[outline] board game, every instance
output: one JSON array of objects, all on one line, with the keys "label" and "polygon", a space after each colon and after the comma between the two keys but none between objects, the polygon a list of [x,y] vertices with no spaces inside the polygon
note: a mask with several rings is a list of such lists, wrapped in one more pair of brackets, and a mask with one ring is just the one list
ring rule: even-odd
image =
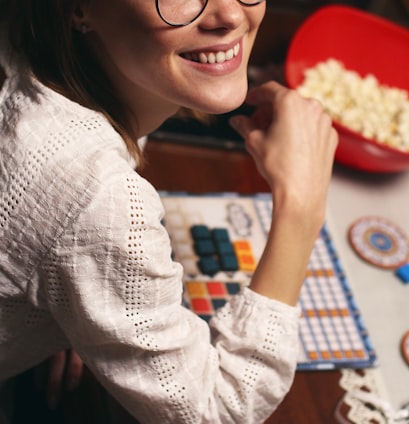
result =
[{"label": "board game", "polygon": [[[166,213],[164,223],[170,235],[174,258],[184,266],[184,304],[207,322],[217,309],[223,306],[229,298],[250,282],[251,276],[262,253],[270,223],[273,209],[270,195],[262,193],[253,195],[240,195],[232,193],[195,195],[183,193],[160,192]],[[300,348],[298,370],[310,370],[344,368],[363,368],[373,366],[377,359],[367,331],[342,266],[327,225],[323,226],[310,258],[298,306],[302,311],[299,336]]]}]

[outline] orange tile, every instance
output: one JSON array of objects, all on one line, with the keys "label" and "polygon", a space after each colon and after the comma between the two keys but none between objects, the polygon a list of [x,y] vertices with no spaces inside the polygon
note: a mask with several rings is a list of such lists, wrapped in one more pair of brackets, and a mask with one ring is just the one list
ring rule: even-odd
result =
[{"label": "orange tile", "polygon": [[207,295],[207,292],[205,283],[198,281],[188,281],[185,283],[185,287],[190,297],[195,298],[199,297],[203,297]]},{"label": "orange tile", "polygon": [[246,240],[238,240],[233,242],[234,248],[238,250],[236,251],[251,251],[251,248],[250,243]]},{"label": "orange tile", "polygon": [[331,358],[331,353],[328,351],[322,351],[321,354],[322,358],[326,360],[330,360]]}]

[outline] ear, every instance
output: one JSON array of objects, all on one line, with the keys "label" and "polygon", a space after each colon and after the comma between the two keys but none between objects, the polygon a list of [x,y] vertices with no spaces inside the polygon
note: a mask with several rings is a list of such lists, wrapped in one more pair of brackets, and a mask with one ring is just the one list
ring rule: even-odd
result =
[{"label": "ear", "polygon": [[87,9],[88,1],[79,1],[74,8],[71,19],[71,23],[72,27],[83,34],[85,34],[91,30],[90,24],[89,24],[87,16]]}]

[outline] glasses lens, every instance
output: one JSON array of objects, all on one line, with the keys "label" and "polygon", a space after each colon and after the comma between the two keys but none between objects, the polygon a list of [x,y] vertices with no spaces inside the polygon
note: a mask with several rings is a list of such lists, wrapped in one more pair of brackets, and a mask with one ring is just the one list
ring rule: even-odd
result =
[{"label": "glasses lens", "polygon": [[199,16],[203,10],[206,5],[206,0],[157,0],[157,5],[158,11],[163,20],[167,22],[168,24],[177,26],[181,25],[185,25],[189,23]]},{"label": "glasses lens", "polygon": [[240,3],[244,5],[251,6],[259,4],[264,2],[266,0],[239,0]]}]

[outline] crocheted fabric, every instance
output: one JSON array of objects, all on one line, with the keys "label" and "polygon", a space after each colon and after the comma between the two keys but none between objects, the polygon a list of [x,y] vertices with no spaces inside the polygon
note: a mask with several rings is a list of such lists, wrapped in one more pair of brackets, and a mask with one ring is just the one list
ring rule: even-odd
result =
[{"label": "crocheted fabric", "polygon": [[340,386],[346,391],[346,396],[340,402],[336,412],[337,422],[341,423],[372,424],[389,424],[393,421],[389,422],[385,415],[383,410],[375,407],[368,402],[363,401],[359,397],[354,395],[360,393],[367,393],[376,400],[380,400],[386,403],[388,399],[386,390],[379,370],[375,368],[374,369],[356,370],[350,369],[341,370]]},{"label": "crocheted fabric", "polygon": [[123,141],[102,116],[70,101],[40,84],[21,68],[17,73],[13,67],[5,66],[8,77],[0,93],[0,381],[10,377],[36,364],[60,349],[73,347],[105,387],[140,421],[146,423],[261,423],[272,413],[291,385],[296,363],[298,346],[298,309],[264,298],[246,288],[220,310],[209,326],[181,305],[182,268],[172,261],[169,237],[162,224],[163,210],[160,198],[152,186],[137,173]]}]

